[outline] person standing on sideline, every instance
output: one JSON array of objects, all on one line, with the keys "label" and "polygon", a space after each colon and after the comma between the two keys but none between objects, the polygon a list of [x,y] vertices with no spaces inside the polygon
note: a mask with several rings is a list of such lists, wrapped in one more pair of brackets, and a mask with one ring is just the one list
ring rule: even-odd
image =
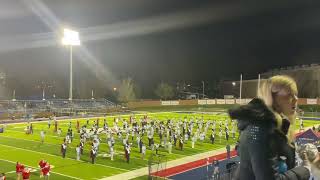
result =
[{"label": "person standing on sideline", "polygon": [[230,159],[230,145],[228,143],[226,146],[227,155],[227,159]]},{"label": "person standing on sideline", "polygon": [[[258,96],[245,105],[228,110],[231,118],[238,121],[238,128],[240,132],[240,138],[239,142],[240,152],[240,165],[236,175],[240,180],[269,180],[273,179],[292,180],[308,180],[310,176],[310,164],[308,161],[304,161],[301,166],[295,166],[295,161],[296,157],[295,150],[295,146],[293,142],[295,131],[295,125],[298,95],[298,90],[296,82],[290,76],[278,75],[265,80],[258,89]],[[284,174],[280,174],[273,168],[278,165],[280,156],[286,156],[286,162],[288,169]]]},{"label": "person standing on sideline", "polygon": [[220,178],[219,162],[218,160],[214,160],[213,163],[213,177],[212,175],[213,179],[214,180],[219,180]]}]

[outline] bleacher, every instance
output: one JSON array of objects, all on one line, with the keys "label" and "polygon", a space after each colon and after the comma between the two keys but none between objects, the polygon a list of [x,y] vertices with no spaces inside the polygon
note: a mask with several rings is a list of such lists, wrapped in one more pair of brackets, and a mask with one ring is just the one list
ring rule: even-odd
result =
[{"label": "bleacher", "polygon": [[82,111],[89,111],[105,110],[111,108],[113,108],[117,106],[116,104],[106,99],[75,99],[71,101],[64,99],[51,99],[47,100],[4,100],[0,101],[0,112],[6,112],[10,113],[21,112],[29,112],[33,113],[38,112],[61,112]]}]

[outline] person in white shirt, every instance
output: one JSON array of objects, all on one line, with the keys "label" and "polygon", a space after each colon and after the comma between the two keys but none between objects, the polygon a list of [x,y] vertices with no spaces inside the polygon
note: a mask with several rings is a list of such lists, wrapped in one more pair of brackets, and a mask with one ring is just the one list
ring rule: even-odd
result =
[{"label": "person in white shirt", "polygon": [[143,143],[142,148],[142,149],[141,156],[142,154],[142,159],[144,159],[146,154],[146,147]]},{"label": "person in white shirt", "polygon": [[222,130],[220,128],[219,136],[219,140],[221,144],[222,134]]},{"label": "person in white shirt", "polygon": [[115,154],[113,144],[110,148],[110,157],[112,162],[114,159],[114,152]]},{"label": "person in white shirt", "polygon": [[61,128],[60,127],[57,131],[57,136],[58,134],[59,138],[62,132]]},{"label": "person in white shirt", "polygon": [[79,144],[76,148],[76,154],[77,158],[76,158],[78,162],[80,159],[81,150]]},{"label": "person in white shirt", "polygon": [[45,133],[42,129],[40,132],[41,141],[42,145],[44,143]]},{"label": "person in white shirt", "polygon": [[172,144],[169,140],[168,145],[168,153],[171,154],[172,152]]},{"label": "person in white shirt", "polygon": [[192,140],[192,147],[193,149],[196,141],[196,136],[195,135],[191,138]]}]

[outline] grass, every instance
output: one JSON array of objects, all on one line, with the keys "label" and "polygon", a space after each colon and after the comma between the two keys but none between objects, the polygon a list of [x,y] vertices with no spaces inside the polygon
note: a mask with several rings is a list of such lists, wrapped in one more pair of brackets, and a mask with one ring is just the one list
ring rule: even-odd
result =
[{"label": "grass", "polygon": [[[122,142],[116,138],[115,150],[116,154],[113,162],[109,157],[98,156],[96,160],[96,164],[91,164],[89,154],[91,147],[88,142],[85,146],[84,153],[81,157],[81,161],[76,161],[75,147],[79,144],[79,136],[75,129],[76,121],[73,120],[58,121],[59,126],[62,130],[62,134],[60,137],[53,131],[54,127],[48,128],[47,122],[33,123],[34,133],[30,135],[25,134],[26,123],[18,124],[11,124],[7,125],[5,132],[0,134],[0,172],[8,172],[7,179],[15,179],[15,166],[15,162],[19,161],[28,166],[36,168],[40,159],[46,159],[53,167],[51,175],[51,179],[57,180],[72,179],[98,179],[130,171],[148,166],[148,162],[147,158],[142,160],[137,146],[136,139],[132,142],[129,136],[129,140],[133,143],[130,163],[125,162]],[[215,144],[211,144],[208,137],[211,132],[209,128],[206,140],[202,142],[197,141],[194,149],[192,149],[190,140],[185,144],[183,152],[177,148],[173,148],[172,154],[168,154],[166,149],[160,148],[160,154],[166,155],[168,161],[181,158],[200,153],[210,151],[215,149],[224,148],[227,142],[223,137],[220,143],[218,135],[216,138]],[[149,119],[155,119],[161,121],[165,121],[172,118],[175,121],[186,118],[203,118],[205,121],[210,120],[224,120],[228,117],[224,114],[178,113],[168,112],[160,113],[148,113]],[[72,122],[72,127],[75,134],[75,137],[72,143],[68,145],[66,159],[62,158],[60,152],[60,146],[66,134],[68,127],[70,121]],[[108,154],[109,152],[105,134],[99,136],[102,140],[99,149],[99,154]],[[42,145],[40,141],[40,130],[46,131],[45,141]],[[32,173],[31,179],[39,179],[39,172],[37,171]],[[304,120],[305,126],[312,126],[316,122]],[[109,116],[106,120],[111,127],[114,118]],[[80,126],[86,124],[86,119],[80,119]],[[147,157],[153,153],[149,148],[147,151]],[[159,137],[155,134],[155,142],[159,143]],[[128,121],[129,115],[120,116]],[[100,126],[102,126],[104,117],[100,118]],[[230,138],[228,142],[232,144],[236,141]],[[143,115],[135,115],[136,119],[140,119]],[[147,137],[144,136],[143,142],[147,144]],[[92,124],[94,119],[90,119],[90,124]],[[141,179],[146,179],[146,177],[141,177]]]}]

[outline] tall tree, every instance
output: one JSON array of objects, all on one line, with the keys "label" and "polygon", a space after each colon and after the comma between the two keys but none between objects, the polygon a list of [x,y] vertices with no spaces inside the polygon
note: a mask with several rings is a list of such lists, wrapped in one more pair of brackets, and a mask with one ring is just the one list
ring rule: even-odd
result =
[{"label": "tall tree", "polygon": [[162,99],[166,99],[165,100],[169,98],[172,98],[174,95],[174,88],[170,85],[166,83],[162,82],[159,84],[158,85],[155,91],[155,94]]},{"label": "tall tree", "polygon": [[132,79],[130,78],[125,78],[127,79],[123,79],[121,83],[119,88],[118,89],[118,101],[124,103],[131,101],[136,99],[136,96],[134,90],[134,83]]}]

